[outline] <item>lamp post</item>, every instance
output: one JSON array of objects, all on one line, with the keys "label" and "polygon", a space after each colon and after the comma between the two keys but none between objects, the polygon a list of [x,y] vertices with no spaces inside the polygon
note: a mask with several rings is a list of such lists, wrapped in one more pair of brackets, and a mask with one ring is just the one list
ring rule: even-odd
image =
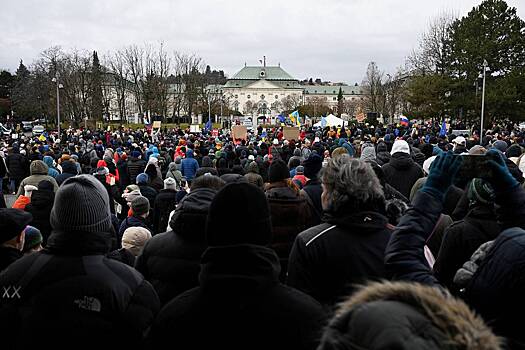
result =
[{"label": "lamp post", "polygon": [[483,77],[482,96],[481,116],[480,136],[480,145],[482,144],[483,136],[484,116],[484,106],[485,90],[486,72],[488,64],[486,60],[487,59],[484,59],[483,64]]},{"label": "lamp post", "polygon": [[56,85],[57,105],[57,119],[58,127],[57,125],[58,135],[59,140],[61,136],[60,133],[60,100],[59,89],[63,88],[63,84],[59,83],[58,77],[58,73],[57,72],[55,76],[52,80]]}]

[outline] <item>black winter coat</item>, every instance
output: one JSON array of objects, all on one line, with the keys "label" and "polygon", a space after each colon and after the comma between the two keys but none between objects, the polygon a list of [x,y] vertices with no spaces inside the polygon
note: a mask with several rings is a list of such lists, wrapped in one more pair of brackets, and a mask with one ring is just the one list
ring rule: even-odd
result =
[{"label": "black winter coat", "polygon": [[323,210],[321,200],[321,196],[323,191],[321,181],[318,179],[312,179],[307,181],[305,185],[302,189],[303,192],[305,192],[305,197],[311,208],[312,220],[312,225],[317,225],[322,222],[323,214]]},{"label": "black winter coat", "polygon": [[418,179],[424,176],[422,168],[417,164],[413,160],[407,153],[397,152],[392,157],[390,161],[382,167],[385,177],[385,181],[391,185],[403,195],[407,198],[409,198],[412,187],[417,180]]},{"label": "black winter coat", "polygon": [[497,222],[495,211],[487,207],[477,206],[472,209],[463,220],[456,222],[447,228],[434,267],[433,265],[434,274],[440,281],[443,284],[453,291],[458,291],[454,288],[453,281],[454,277],[459,268],[461,268],[466,261],[469,261],[473,253],[484,243],[494,239],[500,234],[501,228]]},{"label": "black winter coat", "polygon": [[[3,332],[11,336],[3,339],[3,349],[27,349],[41,346],[42,340],[60,330],[60,335],[53,338],[53,346],[57,348],[68,348],[75,343],[83,348],[118,347],[139,348],[143,338],[159,309],[158,298],[152,286],[134,269],[104,256],[109,248],[109,235],[104,233],[86,233],[76,232],[71,234],[54,232],[51,236],[46,250],[25,256],[14,263],[0,275],[0,289],[17,286],[19,298],[8,298],[4,297],[0,299],[0,326]],[[31,328],[31,337],[26,333]]]},{"label": "black winter coat", "polygon": [[362,284],[369,280],[378,280],[386,277],[384,265],[384,251],[390,237],[391,229],[387,218],[380,214],[372,212],[363,212],[345,217],[326,217],[327,222],[302,232],[295,241],[290,257],[288,271],[287,284],[310,295],[326,306],[330,307],[353,292],[356,284]]},{"label": "black winter coat", "polygon": [[0,272],[7,268],[10,265],[23,256],[22,252],[19,250],[14,248],[8,247],[0,246]]},{"label": "black winter coat", "polygon": [[162,189],[156,197],[155,202],[153,213],[153,233],[155,234],[165,232],[166,228],[168,225],[169,216],[172,211],[175,210],[176,204],[176,197],[177,191],[170,189]]},{"label": "black winter coat", "polygon": [[147,229],[150,230],[145,219],[141,217],[131,216],[130,216],[125,219],[122,222],[119,229],[118,234],[118,244],[119,246],[124,232],[127,228],[132,227],[142,227]]},{"label": "black winter coat", "polygon": [[150,204],[150,209],[153,209],[155,205],[155,200],[158,193],[155,189],[150,186],[142,184],[137,186],[140,188],[141,195],[147,198]]},{"label": "black winter coat", "polygon": [[119,180],[121,188],[123,189],[130,185],[131,183],[130,174],[129,176],[127,161],[125,161],[121,159],[119,159],[116,166],[118,170],[119,174]]},{"label": "black winter coat", "polygon": [[137,260],[135,267],[155,288],[160,298],[162,305],[181,293],[198,285],[198,276],[200,269],[200,259],[207,246],[205,238],[206,221],[210,204],[215,195],[216,191],[206,188],[200,188],[189,193],[180,203],[170,221],[171,231],[159,234],[148,240]]},{"label": "black winter coat", "polygon": [[283,285],[278,281],[279,271],[278,258],[272,250],[261,246],[245,245],[208,248],[202,259],[202,271],[199,276],[200,286],[184,293],[170,302],[163,308],[151,330],[150,337],[154,348],[159,348],[165,343],[179,349],[316,349],[324,319],[324,314],[320,305],[310,297],[294,289]]},{"label": "black winter coat", "polygon": [[29,225],[36,227],[41,231],[43,238],[43,244],[45,245],[51,233],[52,228],[50,222],[50,217],[51,209],[53,208],[55,195],[53,191],[45,191],[37,190],[32,192],[31,198],[31,202],[25,207],[25,211],[30,213],[33,215],[33,219]]},{"label": "black winter coat", "polygon": [[24,155],[17,153],[11,153],[6,158],[6,165],[9,172],[9,178],[14,179],[20,180],[24,178],[28,175],[29,171],[29,163]]},{"label": "black winter coat", "polygon": [[146,165],[147,164],[145,160],[137,158],[131,157],[130,157],[127,164],[129,177],[132,184],[136,184],[136,178],[139,174],[144,172]]}]

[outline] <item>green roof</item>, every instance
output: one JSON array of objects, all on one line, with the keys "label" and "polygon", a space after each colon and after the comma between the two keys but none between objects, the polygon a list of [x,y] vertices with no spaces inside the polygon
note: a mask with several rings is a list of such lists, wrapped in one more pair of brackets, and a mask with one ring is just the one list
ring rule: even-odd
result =
[{"label": "green roof", "polygon": [[263,78],[270,80],[296,80],[279,66],[265,66],[267,67],[259,66],[245,66],[229,80],[257,80]]},{"label": "green roof", "polygon": [[307,85],[303,86],[305,94],[310,95],[322,95],[320,94],[327,95],[325,94],[334,95],[338,95],[340,87],[342,89],[343,95],[359,95],[364,94],[364,90],[362,86],[337,86],[315,85]]}]

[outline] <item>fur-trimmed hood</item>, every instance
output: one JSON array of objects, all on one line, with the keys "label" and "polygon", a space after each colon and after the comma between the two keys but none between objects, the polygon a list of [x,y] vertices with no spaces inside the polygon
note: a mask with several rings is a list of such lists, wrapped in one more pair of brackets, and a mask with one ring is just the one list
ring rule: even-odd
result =
[{"label": "fur-trimmed hood", "polygon": [[334,317],[330,322],[324,333],[319,349],[482,349],[501,349],[500,341],[485,324],[483,320],[472,312],[464,302],[447,294],[443,290],[415,283],[397,282],[377,282],[366,286],[340,305]]}]

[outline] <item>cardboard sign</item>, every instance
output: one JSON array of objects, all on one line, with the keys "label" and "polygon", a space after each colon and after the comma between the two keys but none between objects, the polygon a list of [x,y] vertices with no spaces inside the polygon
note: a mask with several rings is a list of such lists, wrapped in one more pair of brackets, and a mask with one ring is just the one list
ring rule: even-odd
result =
[{"label": "cardboard sign", "polygon": [[219,135],[219,130],[217,129],[213,129],[211,133],[212,136],[214,137],[218,137]]},{"label": "cardboard sign", "polygon": [[300,132],[300,128],[298,127],[284,127],[283,130],[283,138],[287,140],[299,140]]},{"label": "cardboard sign", "polygon": [[366,118],[366,115],[364,113],[360,113],[356,115],[356,119],[359,123],[363,122]]},{"label": "cardboard sign", "polygon": [[190,133],[200,133],[201,131],[200,125],[198,124],[193,124],[191,125],[190,126]]},{"label": "cardboard sign", "polygon": [[243,125],[234,125],[232,128],[232,136],[234,140],[237,139],[242,139],[247,140],[247,127]]},{"label": "cardboard sign", "polygon": [[156,128],[161,128],[161,121],[155,121],[153,122],[153,126],[154,130]]}]

